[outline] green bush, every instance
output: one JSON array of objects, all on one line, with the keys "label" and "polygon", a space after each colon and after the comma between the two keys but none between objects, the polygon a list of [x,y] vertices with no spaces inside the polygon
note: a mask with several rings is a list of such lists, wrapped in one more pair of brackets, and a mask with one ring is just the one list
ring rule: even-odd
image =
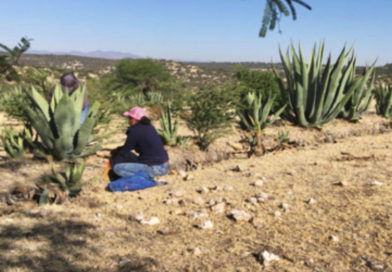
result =
[{"label": "green bush", "polygon": [[222,90],[217,89],[215,90],[201,90],[189,99],[189,109],[190,111],[188,115],[184,116],[187,126],[196,133],[196,137],[199,145],[202,150],[206,150],[215,140],[227,134],[228,130],[227,129],[232,121],[232,110],[233,106],[230,99]]},{"label": "green bush", "polygon": [[21,87],[15,87],[7,91],[2,91],[0,98],[0,106],[1,110],[5,112],[8,116],[24,122],[28,120],[25,111],[26,107],[32,106],[28,96],[27,91]]},{"label": "green bush", "polygon": [[[271,112],[274,113],[281,107],[279,106],[284,104],[281,97],[278,82],[276,76],[270,71],[251,70],[238,65],[234,74],[234,79],[236,79],[238,83],[236,87],[238,94],[242,100],[246,97],[249,92],[254,92],[257,94],[259,94],[266,99],[270,93],[275,96],[274,102],[271,108]],[[263,104],[267,102],[263,100]]]}]

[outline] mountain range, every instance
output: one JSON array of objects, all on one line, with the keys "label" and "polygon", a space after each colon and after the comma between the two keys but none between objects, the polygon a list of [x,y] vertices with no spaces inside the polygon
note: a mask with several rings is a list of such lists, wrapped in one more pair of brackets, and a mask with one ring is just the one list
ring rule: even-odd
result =
[{"label": "mountain range", "polygon": [[130,58],[134,59],[141,58],[141,56],[129,53],[113,51],[103,51],[99,50],[87,52],[79,51],[69,51],[65,52],[57,51],[33,50],[29,50],[28,49],[27,54],[49,55],[69,55],[87,57],[95,58],[112,59],[117,60],[119,59]]}]

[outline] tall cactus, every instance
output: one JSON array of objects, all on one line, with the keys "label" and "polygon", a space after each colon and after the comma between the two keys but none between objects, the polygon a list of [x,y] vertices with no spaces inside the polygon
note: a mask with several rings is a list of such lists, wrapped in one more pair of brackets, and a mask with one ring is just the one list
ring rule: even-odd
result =
[{"label": "tall cactus", "polygon": [[280,49],[280,55],[287,83],[275,72],[278,78],[278,82],[283,95],[288,101],[288,110],[286,113],[286,117],[304,127],[319,127],[335,118],[342,110],[354,93],[361,85],[364,80],[364,76],[357,77],[348,86],[348,81],[353,72],[355,65],[355,59],[352,47],[347,53],[344,47],[334,65],[331,62],[331,55],[329,55],[327,62],[323,67],[322,63],[324,51],[324,43],[322,43],[316,56],[316,45],[313,49],[308,64],[306,63],[300,47],[298,56],[296,53],[293,45],[291,43],[292,62],[290,62],[289,48],[285,56]]},{"label": "tall cactus", "polygon": [[75,92],[70,95],[62,91],[60,85],[56,87],[50,103],[33,88],[29,94],[29,97],[34,105],[26,109],[27,115],[32,126],[36,131],[41,141],[41,144],[45,152],[53,155],[55,159],[59,160],[70,159],[75,157],[87,155],[96,148],[83,152],[85,147],[92,139],[91,134],[96,122],[99,103],[94,103],[89,110],[85,122],[80,124],[83,100],[85,89],[84,87],[78,88]]},{"label": "tall cactus", "polygon": [[169,105],[166,106],[166,111],[164,112],[161,107],[161,127],[163,128],[158,130],[158,134],[162,137],[165,143],[166,144],[170,146],[175,146],[177,143],[177,135],[179,124],[179,118],[176,118],[176,119],[172,125],[172,117],[171,110]]},{"label": "tall cactus", "polygon": [[254,92],[247,94],[245,101],[245,107],[242,109],[237,111],[242,123],[246,129],[254,133],[254,137],[256,140],[256,145],[254,151],[255,155],[260,156],[264,153],[264,149],[262,143],[262,129],[263,129],[273,124],[283,111],[286,107],[286,105],[284,106],[275,113],[273,117],[269,119],[270,111],[276,97],[276,95],[269,94],[267,100],[263,105],[262,100],[262,95]]},{"label": "tall cactus", "polygon": [[[373,97],[373,88],[375,77],[374,69],[375,63],[369,68],[364,71],[361,78],[361,82],[358,86],[354,92],[352,97],[348,100],[347,104],[343,107],[341,115],[343,118],[353,122],[359,121],[361,119],[361,115],[368,110]],[[355,63],[354,68],[349,78],[347,85],[347,90],[354,84],[355,76]],[[369,78],[370,81],[368,85]]]},{"label": "tall cactus", "polygon": [[386,118],[390,118],[392,115],[392,88],[384,82],[382,82],[380,87],[379,88],[375,90],[376,106],[376,113]]}]

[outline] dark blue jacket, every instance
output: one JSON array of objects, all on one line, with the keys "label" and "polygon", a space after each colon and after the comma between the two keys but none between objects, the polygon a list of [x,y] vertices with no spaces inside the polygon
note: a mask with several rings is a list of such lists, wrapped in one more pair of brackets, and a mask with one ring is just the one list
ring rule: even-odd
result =
[{"label": "dark blue jacket", "polygon": [[129,127],[126,132],[127,136],[125,143],[119,150],[111,162],[112,167],[118,163],[135,162],[131,155],[131,150],[135,150],[139,155],[137,162],[146,164],[150,166],[162,164],[168,161],[168,155],[163,146],[162,140],[152,125],[145,125],[140,122],[134,125]]}]

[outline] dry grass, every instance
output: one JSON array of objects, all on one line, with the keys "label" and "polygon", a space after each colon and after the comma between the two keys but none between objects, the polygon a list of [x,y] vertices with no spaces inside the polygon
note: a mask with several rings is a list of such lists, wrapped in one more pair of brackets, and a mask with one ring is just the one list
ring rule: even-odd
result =
[{"label": "dry grass", "polygon": [[[195,178],[186,182],[176,175],[165,176],[170,185],[135,192],[111,193],[105,190],[106,185],[102,177],[103,157],[93,157],[89,159],[84,177],[86,184],[80,196],[61,205],[47,206],[41,209],[28,207],[0,216],[0,271],[279,271],[381,271],[382,265],[387,272],[392,270],[392,172],[391,133],[387,122],[369,113],[360,124],[349,124],[339,120],[326,126],[322,131],[302,129],[285,124],[266,130],[266,143],[272,145],[279,129],[289,130],[291,140],[302,141],[302,146],[268,154],[261,158],[242,159],[234,158],[209,166],[200,167],[191,173]],[[2,158],[0,172],[8,180],[13,177],[20,181],[37,178],[45,171],[42,165],[30,161],[28,165],[11,163],[12,169],[5,166],[9,161]],[[257,227],[249,222],[235,222],[226,215],[231,208],[241,209],[260,219],[262,223]],[[195,223],[191,218],[192,212],[206,212],[215,226],[210,230],[201,230],[194,227]],[[161,222],[154,226],[141,225],[132,218],[141,211],[147,216],[157,216]],[[258,256],[264,249],[279,256],[281,260],[264,266]],[[226,202],[226,213],[218,214],[211,211],[209,201],[220,198]],[[261,191],[269,195],[264,203],[252,204],[246,200]],[[233,186],[232,191],[216,190],[200,194],[196,192],[202,187]],[[183,192],[180,203],[163,204],[164,200],[179,192]],[[227,141],[239,141],[239,136],[235,134],[219,143],[221,149],[227,148]],[[261,176],[265,178],[263,187],[257,187],[250,185]],[[193,203],[199,196],[205,200],[204,204]],[[311,198],[316,199],[314,205],[306,202]],[[287,211],[281,208],[282,202],[288,205]],[[382,182],[382,186],[372,185],[374,181]],[[240,172],[231,171],[238,166],[242,168]],[[331,240],[331,236],[337,237],[338,241]]]}]

